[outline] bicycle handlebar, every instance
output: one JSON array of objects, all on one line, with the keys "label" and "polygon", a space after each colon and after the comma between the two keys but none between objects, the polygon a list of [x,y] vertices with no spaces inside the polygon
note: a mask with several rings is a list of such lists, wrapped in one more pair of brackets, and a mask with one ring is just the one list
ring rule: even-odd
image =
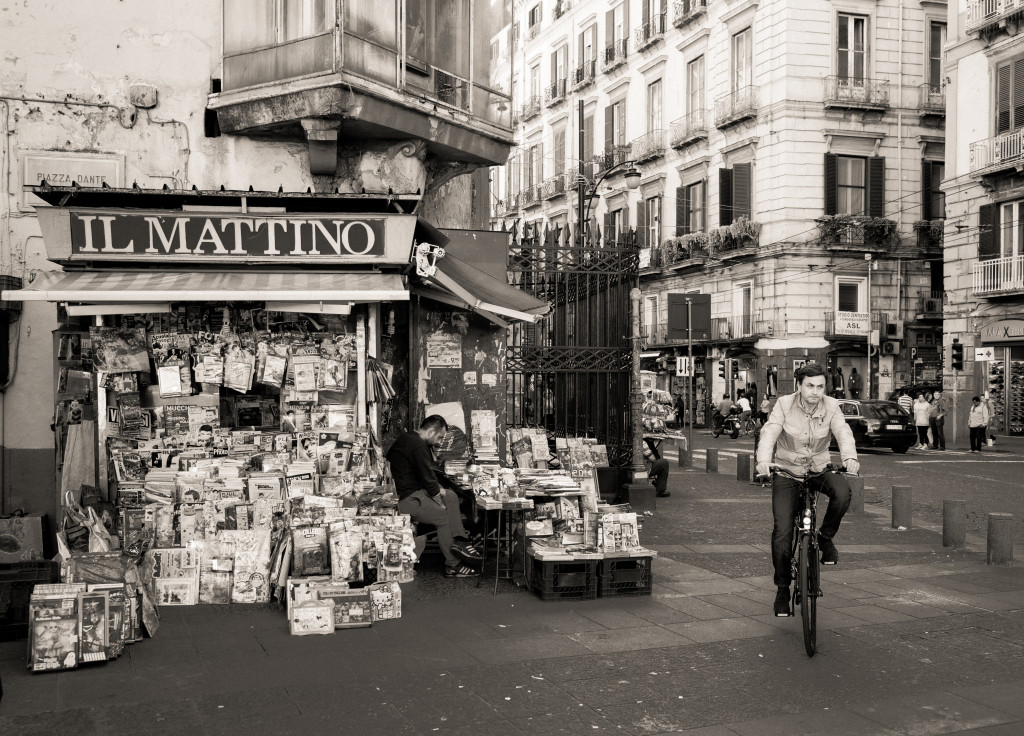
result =
[{"label": "bicycle handlebar", "polygon": [[[844,466],[838,466],[830,463],[821,471],[809,471],[804,475],[798,475],[778,465],[769,465],[771,475],[781,475],[802,483],[812,478],[821,476],[829,472],[839,474],[848,472]],[[757,476],[760,477],[769,477],[767,476]]]}]

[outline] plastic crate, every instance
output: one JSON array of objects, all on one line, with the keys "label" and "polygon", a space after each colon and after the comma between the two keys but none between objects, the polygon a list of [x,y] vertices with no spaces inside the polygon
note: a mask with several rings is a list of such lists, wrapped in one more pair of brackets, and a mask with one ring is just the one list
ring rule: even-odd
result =
[{"label": "plastic crate", "polygon": [[601,597],[646,596],[651,595],[653,578],[652,571],[652,556],[644,557],[620,558],[612,558],[601,560],[600,564],[599,585],[599,593]]},{"label": "plastic crate", "polygon": [[32,561],[26,562],[0,564],[0,641],[7,641],[28,637],[28,612],[30,598],[35,585],[45,583],[55,583],[59,581],[59,564],[51,561]]},{"label": "plastic crate", "polygon": [[560,561],[539,559],[530,557],[530,586],[533,592],[543,600],[588,600],[596,598],[598,593],[598,560]]}]

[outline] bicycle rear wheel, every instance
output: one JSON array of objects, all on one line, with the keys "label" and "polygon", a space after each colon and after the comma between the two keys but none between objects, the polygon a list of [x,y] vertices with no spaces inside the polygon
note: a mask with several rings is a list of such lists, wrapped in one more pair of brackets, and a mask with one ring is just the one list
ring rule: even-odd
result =
[{"label": "bicycle rear wheel", "polygon": [[816,651],[816,612],[817,590],[817,558],[810,546],[810,534],[804,534],[800,541],[798,567],[799,585],[801,593],[801,611],[805,649],[808,656],[813,657]]}]

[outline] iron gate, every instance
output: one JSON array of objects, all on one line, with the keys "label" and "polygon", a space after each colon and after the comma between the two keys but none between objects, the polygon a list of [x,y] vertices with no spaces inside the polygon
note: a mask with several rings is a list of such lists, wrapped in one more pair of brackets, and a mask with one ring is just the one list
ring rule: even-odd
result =
[{"label": "iron gate", "polygon": [[550,313],[533,325],[518,325],[510,330],[506,367],[508,379],[507,420],[509,426],[544,426],[555,437],[588,436],[607,446],[611,466],[629,466],[631,457],[630,387],[631,367],[629,290],[637,284],[638,258],[635,233],[625,233],[616,241],[604,242],[598,229],[578,248],[570,227],[539,230],[528,226],[522,234],[514,234],[508,261],[510,281],[517,287],[554,305]]}]

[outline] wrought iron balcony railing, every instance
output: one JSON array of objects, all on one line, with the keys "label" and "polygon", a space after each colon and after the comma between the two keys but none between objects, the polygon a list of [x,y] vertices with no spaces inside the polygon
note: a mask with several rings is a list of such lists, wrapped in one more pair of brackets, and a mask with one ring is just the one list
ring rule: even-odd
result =
[{"label": "wrought iron balcony railing", "polygon": [[706,15],[708,0],[677,0],[673,6],[674,12],[673,23],[675,27],[682,27],[702,16]]},{"label": "wrought iron balcony railing", "polygon": [[600,166],[599,173],[630,160],[632,155],[632,146],[628,144],[614,146],[611,150],[601,155]]},{"label": "wrought iron balcony railing", "polygon": [[970,147],[969,166],[971,173],[991,173],[1001,170],[1015,167],[1024,161],[1024,127],[1014,131],[1001,134],[992,138],[972,143]]},{"label": "wrought iron balcony railing", "polygon": [[740,122],[757,116],[757,87],[750,85],[736,90],[727,95],[719,97],[715,102],[715,123],[717,128],[721,129]]},{"label": "wrought iron balcony railing", "polygon": [[555,81],[546,88],[546,101],[549,106],[558,104],[565,100],[567,92],[567,79],[560,79]]},{"label": "wrought iron balcony railing", "polygon": [[983,32],[999,26],[1005,21],[1024,13],[1024,0],[967,0],[965,29],[967,33]]},{"label": "wrought iron balcony railing", "polygon": [[[766,318],[759,314],[736,315],[715,317],[711,319],[710,331],[706,340],[698,337],[695,328],[694,343],[700,343],[750,339],[772,336],[783,336],[786,331],[786,321]],[[678,326],[673,330],[667,322],[660,320],[651,324],[643,325],[647,346],[665,346],[686,344],[685,334],[680,337]],[[774,310],[763,310],[766,315],[774,315]]]},{"label": "wrought iron balcony railing", "polygon": [[535,206],[539,203],[539,186],[530,186],[527,187],[519,193],[519,208],[525,208]]},{"label": "wrought iron balcony railing", "polygon": [[980,261],[972,264],[973,280],[973,296],[1003,296],[1024,293],[1024,255],[1016,255]]},{"label": "wrought iron balcony railing", "polygon": [[652,16],[649,21],[636,28],[634,33],[635,43],[637,50],[642,49],[656,42],[664,36],[666,29],[666,14],[657,14]]},{"label": "wrought iron balcony railing", "polygon": [[945,98],[944,87],[941,85],[934,85],[926,83],[919,86],[919,100],[918,107],[921,113],[931,115],[938,115],[945,116]]},{"label": "wrought iron balcony railing", "polygon": [[704,108],[693,112],[671,123],[669,137],[670,145],[677,149],[682,148],[694,142],[708,137],[707,112]]},{"label": "wrought iron balcony railing", "polygon": [[917,296],[913,303],[914,313],[916,317],[930,318],[941,317],[943,312],[943,292],[930,292],[926,295]]},{"label": "wrought iron balcony railing", "polygon": [[604,49],[603,56],[603,71],[609,71],[619,66],[625,62],[628,51],[628,44],[627,39],[623,38],[615,41]]},{"label": "wrought iron balcony railing", "polygon": [[526,34],[527,40],[534,40],[540,33],[542,25],[539,21],[533,25],[529,26]]},{"label": "wrought iron balcony railing", "polygon": [[579,89],[588,85],[594,82],[596,75],[596,60],[591,59],[586,61],[582,64],[574,69],[572,75],[573,89]]},{"label": "wrought iron balcony railing", "polygon": [[924,220],[914,223],[914,228],[917,235],[917,242],[918,246],[922,251],[931,252],[941,252],[944,240],[944,226],[945,222],[942,218],[933,220]]},{"label": "wrought iron balcony railing", "polygon": [[526,121],[540,114],[541,108],[541,102],[539,94],[529,97],[523,104],[519,116],[520,121]]},{"label": "wrought iron balcony railing", "polygon": [[545,179],[541,184],[541,198],[547,201],[564,195],[566,190],[566,179],[564,175],[558,175]]},{"label": "wrought iron balcony railing", "polygon": [[836,76],[825,77],[825,87],[823,101],[825,107],[852,109],[883,110],[889,107],[889,80]]},{"label": "wrought iron balcony railing", "polygon": [[632,141],[631,146],[631,157],[634,161],[639,162],[647,161],[664,156],[666,147],[666,132],[662,129],[658,129],[650,132]]},{"label": "wrought iron balcony railing", "polygon": [[897,221],[886,218],[846,215],[830,215],[816,219],[820,234],[820,242],[831,250],[885,251],[897,245],[900,239]]}]

